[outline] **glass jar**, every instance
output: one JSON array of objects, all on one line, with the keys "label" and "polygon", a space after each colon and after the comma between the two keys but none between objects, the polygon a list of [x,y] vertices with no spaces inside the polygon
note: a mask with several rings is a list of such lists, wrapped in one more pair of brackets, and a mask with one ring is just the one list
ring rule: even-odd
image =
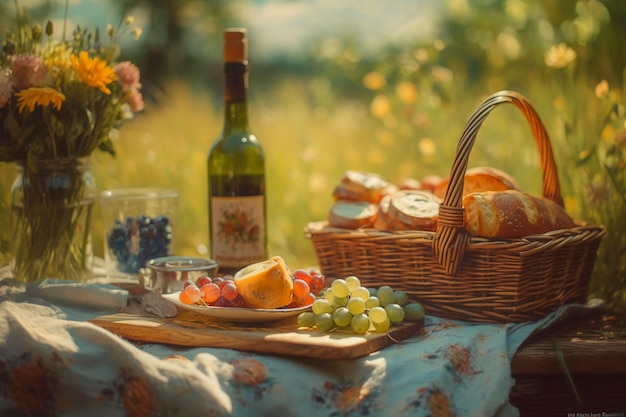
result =
[{"label": "glass jar", "polygon": [[90,169],[90,161],[88,157],[81,158],[61,158],[38,160],[30,160],[24,163],[18,163],[18,176],[11,189],[11,239],[13,260],[11,265],[14,278],[26,282],[32,282],[44,278],[55,278],[82,281],[91,276],[93,267],[92,228],[92,217],[96,191],[95,182]]}]

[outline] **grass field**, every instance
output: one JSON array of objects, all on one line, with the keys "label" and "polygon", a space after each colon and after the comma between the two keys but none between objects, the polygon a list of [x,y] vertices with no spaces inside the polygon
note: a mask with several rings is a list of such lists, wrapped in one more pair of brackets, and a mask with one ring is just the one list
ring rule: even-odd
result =
[{"label": "grass field", "polygon": [[[269,96],[252,97],[250,105],[251,123],[266,152],[268,189],[269,240],[271,254],[284,256],[292,267],[303,267],[317,264],[313,248],[303,231],[309,221],[323,220],[332,202],[331,193],[346,169],[366,170],[378,173],[395,182],[408,178],[420,178],[429,174],[447,175],[453,160],[455,147],[466,119],[480,99],[468,100],[464,109],[460,106],[431,112],[429,124],[440,124],[448,131],[436,137],[425,135],[418,130],[406,136],[396,136],[391,128],[386,128],[369,115],[368,103],[348,101],[339,104],[330,111],[312,108],[306,87],[293,82],[284,84]],[[152,186],[176,189],[180,194],[180,208],[176,238],[176,251],[182,255],[205,255],[208,236],[205,159],[210,145],[221,129],[221,106],[212,104],[208,95],[196,95],[183,85],[173,85],[158,107],[148,108],[144,115],[122,129],[116,141],[117,157],[113,159],[106,155],[96,155],[93,159],[93,170],[99,189],[126,187]],[[485,124],[485,133],[477,144],[473,164],[499,166],[519,178],[526,189],[540,193],[540,175],[532,137],[521,116],[515,114],[515,109],[502,108],[494,118],[518,120],[510,124],[491,122]],[[95,231],[97,254],[101,251],[101,232],[97,223]],[[458,112],[458,116],[446,121],[451,112]]]},{"label": "grass field", "polygon": [[[262,91],[251,87],[249,108],[252,128],[264,147],[267,162],[269,241],[271,255],[282,255],[292,268],[316,266],[317,260],[311,243],[304,234],[305,225],[311,221],[323,220],[332,202],[331,192],[345,170],[352,169],[376,172],[393,182],[434,174],[446,176],[451,168],[457,143],[467,119],[484,97],[506,86],[495,85],[488,91],[458,95],[447,101],[438,100],[438,95],[425,89],[409,100],[396,88],[348,98],[335,96],[331,105],[319,100],[321,80],[287,79]],[[220,132],[222,124],[222,104],[209,92],[199,92],[182,83],[173,82],[134,121],[122,127],[115,137],[116,158],[96,152],[92,159],[92,169],[99,190],[124,187],[160,187],[174,189],[180,193],[180,207],[175,232],[177,255],[207,256],[208,233],[206,167],[205,160],[210,145]],[[573,142],[564,128],[563,114],[559,113],[559,99],[549,90],[537,86],[522,92],[536,107],[552,137],[567,209],[576,218],[590,214],[587,188],[594,181],[609,181],[597,170],[581,171],[579,157],[582,150],[596,148],[599,137],[585,137],[584,132],[592,132],[602,110],[594,101],[593,91],[586,92],[589,99],[578,106],[576,110],[591,115],[577,122],[589,124]],[[537,195],[541,194],[541,176],[537,151],[530,129],[519,111],[512,106],[502,106],[492,112],[482,127],[470,159],[470,166],[488,165],[504,169],[517,178],[524,190]],[[602,217],[600,209],[598,216],[590,220],[611,222],[613,240],[607,243],[607,252],[618,250],[604,257],[596,291],[601,293],[608,284],[611,293],[624,294],[619,283],[624,244],[615,217]],[[15,176],[15,167],[9,164],[0,164],[0,171],[2,257],[8,262],[8,208],[10,184]],[[103,232],[98,204],[94,226],[94,246],[96,255],[103,255]],[[601,203],[615,205],[612,216],[624,216],[619,201]]]}]

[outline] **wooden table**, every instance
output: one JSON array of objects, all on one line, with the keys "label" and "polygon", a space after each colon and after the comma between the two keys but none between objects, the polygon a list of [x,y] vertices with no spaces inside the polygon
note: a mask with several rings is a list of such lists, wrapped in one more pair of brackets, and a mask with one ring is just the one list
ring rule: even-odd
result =
[{"label": "wooden table", "polygon": [[[518,350],[512,361],[512,374],[517,382],[510,395],[510,402],[520,410],[521,416],[535,416],[610,417],[626,416],[626,319],[606,314],[582,319],[573,319],[554,328],[529,338]],[[575,389],[570,386],[561,362],[565,362]]]}]

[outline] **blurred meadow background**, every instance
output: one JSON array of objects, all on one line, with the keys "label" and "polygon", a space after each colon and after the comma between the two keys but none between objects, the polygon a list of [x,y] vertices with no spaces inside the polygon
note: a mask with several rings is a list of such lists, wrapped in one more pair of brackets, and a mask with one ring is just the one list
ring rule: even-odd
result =
[{"label": "blurred meadow background", "polygon": [[[392,182],[434,174],[448,176],[465,122],[479,103],[491,94],[504,89],[520,91],[535,107],[551,136],[567,210],[576,218],[604,224],[609,232],[601,247],[589,295],[605,298],[613,308],[626,310],[626,211],[624,79],[626,67],[626,2],[619,0],[347,0],[175,0],[73,0],[70,6],[71,23],[92,27],[116,24],[130,14],[143,33],[140,39],[123,43],[122,58],[134,61],[141,69],[146,110],[114,133],[117,157],[95,153],[91,162],[98,189],[153,186],[175,189],[180,193],[179,217],[176,226],[176,251],[179,255],[206,256],[208,240],[206,161],[208,149],[222,128],[222,30],[232,25],[249,29],[250,80],[249,103],[251,126],[265,149],[267,163],[270,254],[283,256],[292,269],[317,264],[314,248],[303,232],[307,222],[326,219],[333,189],[346,169],[376,172]],[[522,114],[512,106],[499,106],[483,124],[470,160],[470,166],[488,165],[504,169],[518,179],[523,189],[538,196],[541,192],[541,174],[534,140]],[[0,168],[0,262],[10,261],[8,226],[11,185],[16,175],[15,165],[1,163]],[[63,18],[64,1],[20,0],[19,5],[31,11],[31,19],[44,24],[49,17],[59,25]],[[0,29],[10,28],[16,12],[13,0],[0,2]],[[95,254],[103,257],[103,234],[97,205],[94,233]]]}]

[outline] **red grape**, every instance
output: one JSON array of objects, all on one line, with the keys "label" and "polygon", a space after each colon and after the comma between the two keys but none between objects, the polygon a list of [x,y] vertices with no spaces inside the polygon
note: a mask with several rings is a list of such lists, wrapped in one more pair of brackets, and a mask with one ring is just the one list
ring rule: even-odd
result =
[{"label": "red grape", "polygon": [[184,291],[181,291],[179,297],[180,301],[185,304],[190,304],[188,305],[194,304],[189,297]]},{"label": "red grape", "polygon": [[299,299],[303,297],[310,292],[310,289],[308,284],[302,279],[297,278],[293,280],[293,292],[295,299]]},{"label": "red grape", "polygon": [[298,307],[302,307],[310,305],[315,301],[316,297],[313,293],[310,292],[304,296],[300,298],[295,302],[295,306]]},{"label": "red grape", "polygon": [[221,288],[223,297],[227,300],[230,301],[234,300],[239,294],[237,287],[233,282],[227,281],[226,282]]},{"label": "red grape", "polygon": [[309,284],[311,292],[315,294],[319,293],[324,287],[324,280],[323,276],[319,275],[317,275],[312,277],[310,284]]},{"label": "red grape", "polygon": [[201,296],[204,301],[209,304],[213,303],[220,297],[221,293],[219,286],[214,283],[209,283],[200,287]]},{"label": "red grape", "polygon": [[294,279],[298,279],[302,280],[308,284],[309,285],[311,281],[312,277],[310,273],[307,271],[302,269],[298,269],[294,271],[293,275]]},{"label": "red grape", "polygon": [[201,276],[196,280],[196,284],[198,287],[202,287],[204,285],[212,282],[210,277],[206,276]]},{"label": "red grape", "polygon": [[248,308],[248,306],[245,301],[241,295],[238,295],[234,300],[230,301],[230,306],[240,308]]},{"label": "red grape", "polygon": [[230,302],[227,300],[222,296],[215,301],[213,305],[219,307],[230,307]]},{"label": "red grape", "polygon": [[199,288],[194,284],[195,285],[189,285],[184,288],[183,292],[187,297],[192,304],[197,302],[199,301],[201,297],[201,293]]}]

